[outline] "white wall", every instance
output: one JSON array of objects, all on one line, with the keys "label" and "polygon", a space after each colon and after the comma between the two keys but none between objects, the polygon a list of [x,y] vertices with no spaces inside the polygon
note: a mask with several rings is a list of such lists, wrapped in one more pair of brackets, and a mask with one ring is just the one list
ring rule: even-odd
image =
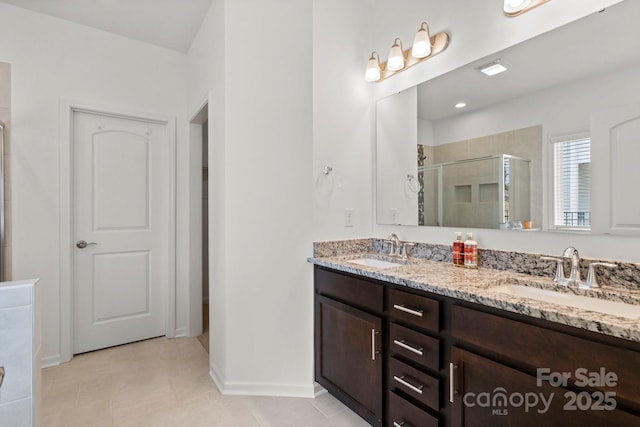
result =
[{"label": "white wall", "polygon": [[[364,81],[364,69],[371,47],[372,0],[313,0],[313,162],[312,189],[314,196],[313,234],[314,240],[325,240],[370,237],[372,224],[372,194],[373,136],[375,132],[375,107],[372,103],[371,84]],[[328,181],[328,188],[317,182],[325,165],[333,167],[332,177]],[[354,208],[353,227],[345,227],[344,208]]]},{"label": "white wall", "polygon": [[[374,99],[379,99],[389,94],[414,85],[500,50],[619,2],[619,0],[588,0],[580,2],[569,2],[553,1],[519,17],[508,19],[503,16],[501,10],[501,1],[495,1],[495,7],[488,7],[487,3],[473,0],[462,0],[445,2],[426,2],[418,0],[377,0],[376,5],[376,19],[372,28],[376,28],[374,40],[375,49],[380,49],[384,61],[394,38],[399,36],[410,43],[422,19],[429,21],[432,32],[447,31],[451,38],[449,48],[436,57],[381,83],[374,85]],[[474,235],[482,247],[512,251],[558,254],[569,245],[576,245],[583,257],[635,261],[640,261],[640,256],[634,248],[638,245],[638,238],[554,233],[524,233],[520,235],[491,230],[475,230]],[[385,237],[393,231],[402,239],[444,244],[451,244],[457,229],[425,227],[398,227],[373,225],[373,234],[377,237]],[[366,63],[367,52],[363,52],[362,65]]]},{"label": "white wall", "polygon": [[[189,52],[189,110],[195,110],[204,96],[210,95],[210,276],[211,356],[212,375],[224,392],[308,396],[313,393],[313,328],[312,267],[305,260],[311,253],[313,240],[370,236],[372,224],[372,129],[374,125],[370,85],[364,82],[359,52],[370,49],[371,0],[345,1],[333,0],[300,0],[244,1],[215,0]],[[317,193],[314,185],[325,165],[333,167],[331,194]],[[354,227],[344,227],[344,208],[354,208]],[[248,37],[257,31],[260,47],[248,56],[243,51],[256,43]]]},{"label": "white wall", "polygon": [[[196,114],[201,107],[203,100],[208,100],[209,182],[209,306],[210,340],[210,367],[221,382],[225,382],[227,354],[227,317],[226,284],[227,260],[226,244],[227,240],[226,217],[227,206],[226,199],[227,190],[225,137],[226,127],[226,101],[225,85],[226,67],[221,59],[225,54],[225,0],[214,0],[188,52],[188,104],[190,114]],[[200,163],[197,151],[192,157]],[[195,144],[191,144],[190,150],[198,150]],[[198,178],[194,178],[193,184],[197,184]],[[199,218],[191,218],[193,222]]]},{"label": "white wall", "polygon": [[[12,191],[13,279],[41,278],[43,302],[43,356],[46,363],[58,363],[60,354],[60,298],[59,261],[60,237],[59,170],[60,98],[65,97],[126,109],[176,116],[178,120],[178,177],[185,168],[185,156],[180,148],[185,139],[186,55],[156,47],[8,5],[0,2],[0,60],[12,64],[12,98],[13,118],[11,164]],[[184,258],[178,257],[177,327],[184,332],[186,287]],[[187,183],[180,181],[178,185],[177,253],[185,254],[185,213],[182,187]]]},{"label": "white wall", "polygon": [[[310,190],[312,155],[312,1],[276,0],[267,2],[252,0],[215,0],[189,53],[189,104],[195,106],[204,94],[210,93],[210,157],[210,255],[211,359],[212,375],[223,392],[231,394],[264,394],[310,396],[313,392],[312,269],[305,261],[311,249],[313,195]],[[250,55],[245,54],[247,47],[255,47]]]}]

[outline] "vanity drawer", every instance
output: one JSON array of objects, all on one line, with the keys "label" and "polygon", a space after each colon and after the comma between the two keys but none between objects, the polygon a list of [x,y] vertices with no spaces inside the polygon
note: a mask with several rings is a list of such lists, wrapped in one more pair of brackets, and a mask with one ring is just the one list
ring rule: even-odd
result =
[{"label": "vanity drawer", "polygon": [[400,391],[433,409],[437,411],[439,407],[439,380],[390,356],[388,370],[388,382],[390,391]]},{"label": "vanity drawer", "polygon": [[438,427],[438,418],[435,417],[414,405],[395,393],[391,391],[388,394],[387,426],[392,427]]},{"label": "vanity drawer", "polygon": [[318,268],[315,268],[315,285],[317,293],[357,307],[361,307],[378,312],[383,312],[383,293],[384,289],[382,285],[370,282],[370,281],[347,275]]},{"label": "vanity drawer", "polygon": [[391,322],[389,332],[389,340],[390,356],[397,355],[411,360],[427,368],[438,371],[439,367],[439,340]]},{"label": "vanity drawer", "polygon": [[396,319],[418,327],[437,332],[439,331],[439,302],[435,300],[406,292],[395,289],[388,289],[388,305],[387,309],[390,315]]},{"label": "vanity drawer", "polygon": [[[633,407],[640,408],[640,368],[640,352],[625,348],[593,341],[588,339],[487,313],[460,306],[452,306],[451,318],[452,334],[457,341],[462,341],[506,358],[517,361],[515,364],[535,375],[537,368],[547,368],[552,372],[567,372],[571,374],[570,384],[576,379],[576,370],[582,368],[587,373],[600,373],[601,368],[616,374],[618,378],[615,388],[595,387],[590,388],[616,392],[616,400],[631,402]],[[575,335],[590,336],[598,339],[598,334],[585,331],[577,331]]]}]

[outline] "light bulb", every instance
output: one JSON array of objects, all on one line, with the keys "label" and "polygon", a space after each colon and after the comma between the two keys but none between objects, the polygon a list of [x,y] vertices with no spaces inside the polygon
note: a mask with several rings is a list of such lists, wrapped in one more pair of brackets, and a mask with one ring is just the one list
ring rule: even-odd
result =
[{"label": "light bulb", "polygon": [[387,62],[387,68],[391,71],[396,71],[400,70],[404,67],[405,63],[405,59],[403,54],[402,43],[398,37],[394,42],[394,43],[390,50]]},{"label": "light bulb", "polygon": [[431,54],[431,43],[428,24],[425,22],[423,22],[420,29],[417,32],[415,36],[414,41],[412,48],[412,56],[416,58],[425,58]]},{"label": "light bulb", "polygon": [[378,81],[381,76],[379,60],[376,58],[377,54],[376,52],[372,52],[371,56],[367,63],[365,74],[365,80],[371,82]]},{"label": "light bulb", "polygon": [[531,4],[531,0],[504,0],[504,12],[509,13],[515,13],[519,12],[523,10]]}]

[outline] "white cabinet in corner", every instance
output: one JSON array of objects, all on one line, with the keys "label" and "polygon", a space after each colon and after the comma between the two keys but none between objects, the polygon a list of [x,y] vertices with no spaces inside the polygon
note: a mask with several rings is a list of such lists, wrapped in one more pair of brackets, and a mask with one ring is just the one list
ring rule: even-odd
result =
[{"label": "white cabinet in corner", "polygon": [[40,423],[41,389],[41,364],[40,287],[37,280],[31,280],[8,282],[0,282],[0,366],[5,371],[0,388],[0,426],[25,427],[38,427]]},{"label": "white cabinet in corner", "polygon": [[637,195],[640,178],[640,143],[640,105],[630,105],[591,114],[591,182],[592,232],[597,234],[640,235],[640,199]]}]

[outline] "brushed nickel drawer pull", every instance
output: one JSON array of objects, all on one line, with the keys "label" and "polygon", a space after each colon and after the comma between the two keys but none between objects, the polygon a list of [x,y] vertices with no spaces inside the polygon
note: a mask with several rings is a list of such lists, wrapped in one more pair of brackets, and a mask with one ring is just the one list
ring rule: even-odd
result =
[{"label": "brushed nickel drawer pull", "polygon": [[421,356],[423,355],[423,348],[416,348],[407,344],[405,340],[395,340],[394,338],[394,344],[399,346],[405,349]]},{"label": "brushed nickel drawer pull", "polygon": [[377,352],[376,351],[376,341],[375,337],[378,332],[374,329],[372,329],[371,332],[371,355],[372,361],[375,361],[376,360],[375,356]]},{"label": "brushed nickel drawer pull", "polygon": [[0,367],[0,386],[1,388],[4,379],[5,373],[5,369],[4,367]]},{"label": "brushed nickel drawer pull", "polygon": [[423,317],[423,310],[416,310],[409,308],[404,305],[394,304],[394,308],[396,309],[415,316],[422,317]]},{"label": "brushed nickel drawer pull", "polygon": [[422,389],[425,387],[421,385],[417,386],[416,386],[406,381],[404,376],[400,376],[400,377],[394,375],[394,380],[415,392],[419,394],[423,393]]},{"label": "brushed nickel drawer pull", "polygon": [[412,425],[407,423],[403,421],[399,422],[394,421],[393,423],[393,427],[412,427]]},{"label": "brushed nickel drawer pull", "polygon": [[455,386],[456,378],[457,378],[456,373],[458,366],[453,363],[450,363],[449,370],[450,371],[449,382],[450,387],[449,391],[450,403],[454,403],[454,395],[458,394],[458,390]]}]

